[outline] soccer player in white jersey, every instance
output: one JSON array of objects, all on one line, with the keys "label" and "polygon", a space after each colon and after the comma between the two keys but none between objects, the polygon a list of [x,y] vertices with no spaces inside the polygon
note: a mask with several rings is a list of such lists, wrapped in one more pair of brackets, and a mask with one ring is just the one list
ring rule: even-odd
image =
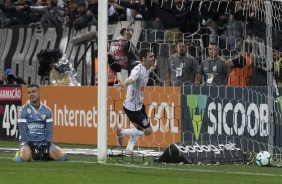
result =
[{"label": "soccer player in white jersey", "polygon": [[19,150],[16,154],[14,160],[17,162],[24,162],[31,161],[31,159],[36,160],[34,161],[40,160],[49,161],[47,160],[64,161],[68,161],[68,156],[59,147],[52,143],[53,124],[52,113],[50,108],[40,102],[40,90],[38,85],[32,84],[28,86],[28,94],[29,100],[26,104],[21,107],[18,113],[18,126],[20,134],[19,139]]},{"label": "soccer player in white jersey", "polygon": [[147,49],[142,49],[140,52],[140,64],[139,64],[133,68],[130,75],[124,82],[116,84],[115,86],[117,90],[127,87],[126,99],[123,104],[124,111],[133,125],[134,125],[134,128],[127,129],[119,128],[117,130],[118,142],[119,146],[123,146],[123,135],[131,135],[126,149],[131,154],[133,150],[135,144],[139,136],[146,136],[150,135],[153,131],[145,111],[145,107],[143,103],[144,95],[144,90],[148,83],[149,77],[150,72],[154,69],[155,65],[155,60],[154,53]]}]

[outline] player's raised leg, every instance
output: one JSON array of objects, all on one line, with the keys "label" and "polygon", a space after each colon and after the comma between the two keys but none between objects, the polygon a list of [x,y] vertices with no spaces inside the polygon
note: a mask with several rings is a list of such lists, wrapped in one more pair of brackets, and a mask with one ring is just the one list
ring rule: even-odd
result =
[{"label": "player's raised leg", "polygon": [[144,129],[140,130],[134,127],[135,128],[125,129],[119,128],[117,131],[118,138],[118,142],[121,147],[122,145],[122,141],[121,137],[123,138],[124,135],[130,135],[130,138],[128,142],[126,150],[132,152],[135,144],[140,136],[146,136],[151,135],[153,131],[151,127],[148,127]]}]

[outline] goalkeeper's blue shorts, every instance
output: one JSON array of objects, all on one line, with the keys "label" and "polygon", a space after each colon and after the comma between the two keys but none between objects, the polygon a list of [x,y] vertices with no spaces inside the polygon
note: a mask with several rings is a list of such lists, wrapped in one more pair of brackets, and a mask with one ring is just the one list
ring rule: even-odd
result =
[{"label": "goalkeeper's blue shorts", "polygon": [[[28,142],[25,142],[21,140],[19,142],[19,149],[20,149],[24,146],[28,146]],[[38,142],[34,141],[34,144],[38,146],[39,147],[43,146],[41,145],[46,141],[42,141]],[[52,143],[50,143],[50,147],[49,152],[50,152],[56,147],[58,146]]]}]

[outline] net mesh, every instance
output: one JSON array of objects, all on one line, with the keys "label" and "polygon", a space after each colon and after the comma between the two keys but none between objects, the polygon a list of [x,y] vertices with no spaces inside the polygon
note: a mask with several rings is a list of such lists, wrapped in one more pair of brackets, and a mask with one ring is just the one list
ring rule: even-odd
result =
[{"label": "net mesh", "polygon": [[[276,165],[281,161],[281,102],[279,93],[281,84],[280,67],[282,38],[281,25],[282,1],[250,0],[215,0],[209,1],[187,0],[166,0],[158,1],[150,0],[148,1],[141,1],[142,5],[137,9],[132,7],[136,1],[130,1],[129,5],[124,7],[135,9],[142,17],[137,18],[130,14],[129,21],[123,21],[109,25],[109,37],[111,47],[123,42],[127,45],[125,51],[129,69],[135,67],[140,49],[148,47],[152,49],[157,59],[157,69],[150,76],[149,85],[146,89],[144,104],[149,118],[154,131],[152,135],[144,137],[139,137],[135,145],[133,153],[127,155],[125,147],[116,148],[116,141],[109,141],[109,145],[111,158],[123,163],[131,162],[140,163],[154,162],[156,158],[161,156],[168,147],[175,142],[189,143],[192,145],[196,142],[207,147],[213,143],[220,144],[229,143],[234,145],[235,153],[239,148],[244,154],[244,159],[239,161],[252,161],[259,151],[270,151],[273,155]],[[187,47],[187,54],[192,55],[200,65],[209,55],[209,43],[216,42],[219,49],[219,56],[227,60],[237,57],[242,48],[242,43],[247,42],[251,44],[252,49],[247,51],[252,59],[252,74],[248,86],[229,86],[225,83],[221,85],[189,85],[169,86],[167,75],[169,69],[170,57],[178,51],[176,46],[179,39],[183,41]],[[122,105],[126,90],[122,90],[118,95],[109,96],[108,101],[112,106],[108,113],[108,120],[111,124],[112,134],[116,134],[116,127],[133,128],[122,109]],[[126,33],[130,33],[128,37],[119,38],[122,28],[127,28]],[[129,71],[125,68],[119,79],[121,80],[127,77]],[[116,58],[120,55],[113,50],[111,54]],[[209,156],[197,159],[200,164]],[[227,158],[226,152],[222,151],[222,159]],[[129,137],[125,136],[123,144],[127,144]],[[223,150],[228,150],[226,146]]]}]

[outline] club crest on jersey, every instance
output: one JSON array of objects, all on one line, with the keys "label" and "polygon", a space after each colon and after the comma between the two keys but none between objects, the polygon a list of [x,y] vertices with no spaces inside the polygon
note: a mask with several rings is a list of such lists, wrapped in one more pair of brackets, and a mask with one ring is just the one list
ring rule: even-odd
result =
[{"label": "club crest on jersey", "polygon": [[147,119],[143,119],[142,123],[144,127],[145,126],[148,126],[148,122]]},{"label": "club crest on jersey", "polygon": [[42,114],[44,115],[41,115],[41,117],[44,121],[46,119],[46,115]]},{"label": "club crest on jersey", "polygon": [[28,113],[31,113],[31,109],[29,107],[27,110]]}]

